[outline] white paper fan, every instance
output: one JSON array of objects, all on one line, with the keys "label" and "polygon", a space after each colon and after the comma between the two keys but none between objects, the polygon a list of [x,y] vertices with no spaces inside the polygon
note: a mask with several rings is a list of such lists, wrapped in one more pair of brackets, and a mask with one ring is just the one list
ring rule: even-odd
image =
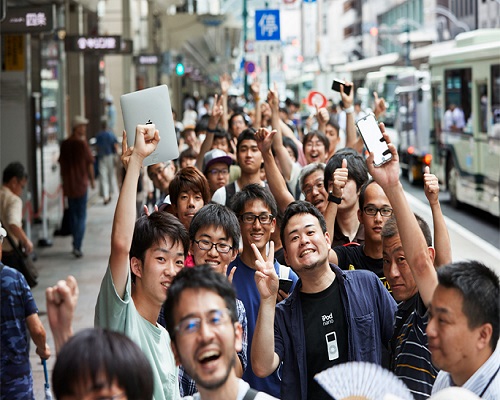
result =
[{"label": "white paper fan", "polygon": [[378,365],[365,362],[350,362],[337,365],[315,375],[315,379],[328,394],[336,400],[375,400],[390,399],[413,400],[413,397],[404,383],[394,374]]}]

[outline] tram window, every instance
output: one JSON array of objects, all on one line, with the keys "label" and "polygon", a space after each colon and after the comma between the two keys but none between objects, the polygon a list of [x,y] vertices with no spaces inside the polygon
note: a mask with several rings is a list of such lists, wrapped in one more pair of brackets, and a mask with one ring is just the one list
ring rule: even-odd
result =
[{"label": "tram window", "polygon": [[480,125],[480,132],[483,133],[487,132],[488,123],[487,122],[487,110],[488,104],[487,89],[487,85],[488,84],[484,83],[477,84],[478,102],[478,108],[480,115],[479,123]]},{"label": "tram window", "polygon": [[455,118],[451,130],[456,131],[463,131],[466,123],[469,119],[471,114],[471,86],[472,72],[470,68],[447,70],[445,72],[445,102],[446,110],[450,110],[450,108],[459,109],[454,111]]},{"label": "tram window", "polygon": [[491,108],[493,124],[492,130],[490,134],[495,137],[500,138],[500,64],[496,64],[491,66]]},{"label": "tram window", "polygon": [[441,84],[433,84],[432,89],[432,103],[433,105],[432,110],[433,110],[432,114],[433,118],[434,132],[436,141],[440,142],[440,136],[442,129],[442,115],[444,112],[441,102]]}]

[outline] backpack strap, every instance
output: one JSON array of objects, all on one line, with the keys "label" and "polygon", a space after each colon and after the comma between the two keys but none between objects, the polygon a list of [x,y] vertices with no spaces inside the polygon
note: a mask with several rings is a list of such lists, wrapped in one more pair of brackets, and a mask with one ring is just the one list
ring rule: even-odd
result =
[{"label": "backpack strap", "polygon": [[255,398],[259,392],[256,390],[252,388],[249,388],[242,400],[251,400],[255,399]]}]

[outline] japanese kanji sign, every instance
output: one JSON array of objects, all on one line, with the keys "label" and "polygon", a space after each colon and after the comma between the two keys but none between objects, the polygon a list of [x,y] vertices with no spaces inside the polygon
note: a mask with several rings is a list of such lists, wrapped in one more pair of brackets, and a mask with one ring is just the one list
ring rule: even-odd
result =
[{"label": "japanese kanji sign", "polygon": [[55,15],[55,5],[45,5],[47,6],[30,7],[8,8],[5,19],[0,23],[0,31],[3,33],[26,33],[49,32],[54,31]]},{"label": "japanese kanji sign", "polygon": [[280,17],[279,10],[274,10],[267,9],[263,10],[255,10],[255,21],[256,33],[255,37],[256,41],[280,41]]}]

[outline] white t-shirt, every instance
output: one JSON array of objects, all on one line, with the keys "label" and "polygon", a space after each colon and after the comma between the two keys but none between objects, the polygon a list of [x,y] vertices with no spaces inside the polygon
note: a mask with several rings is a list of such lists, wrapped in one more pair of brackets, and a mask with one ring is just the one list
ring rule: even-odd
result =
[{"label": "white t-shirt", "polygon": [[153,372],[154,386],[153,399],[158,400],[176,400],[180,398],[178,379],[178,369],[171,349],[169,333],[162,326],[152,324],[141,316],[138,312],[131,296],[131,278],[129,269],[125,293],[122,300],[116,292],[109,265],[102,282],[95,309],[95,326],[123,333],[135,342],[141,349],[150,362]]},{"label": "white t-shirt", "polygon": [[[249,389],[250,388],[249,384],[241,379],[237,379],[239,380],[239,385],[238,392],[237,396],[235,400],[242,400]],[[258,400],[277,400],[276,398],[271,396],[264,392],[260,392],[256,395],[255,399]],[[184,400],[203,400],[201,397],[200,393],[197,393],[192,396],[188,396],[181,398]]]}]

